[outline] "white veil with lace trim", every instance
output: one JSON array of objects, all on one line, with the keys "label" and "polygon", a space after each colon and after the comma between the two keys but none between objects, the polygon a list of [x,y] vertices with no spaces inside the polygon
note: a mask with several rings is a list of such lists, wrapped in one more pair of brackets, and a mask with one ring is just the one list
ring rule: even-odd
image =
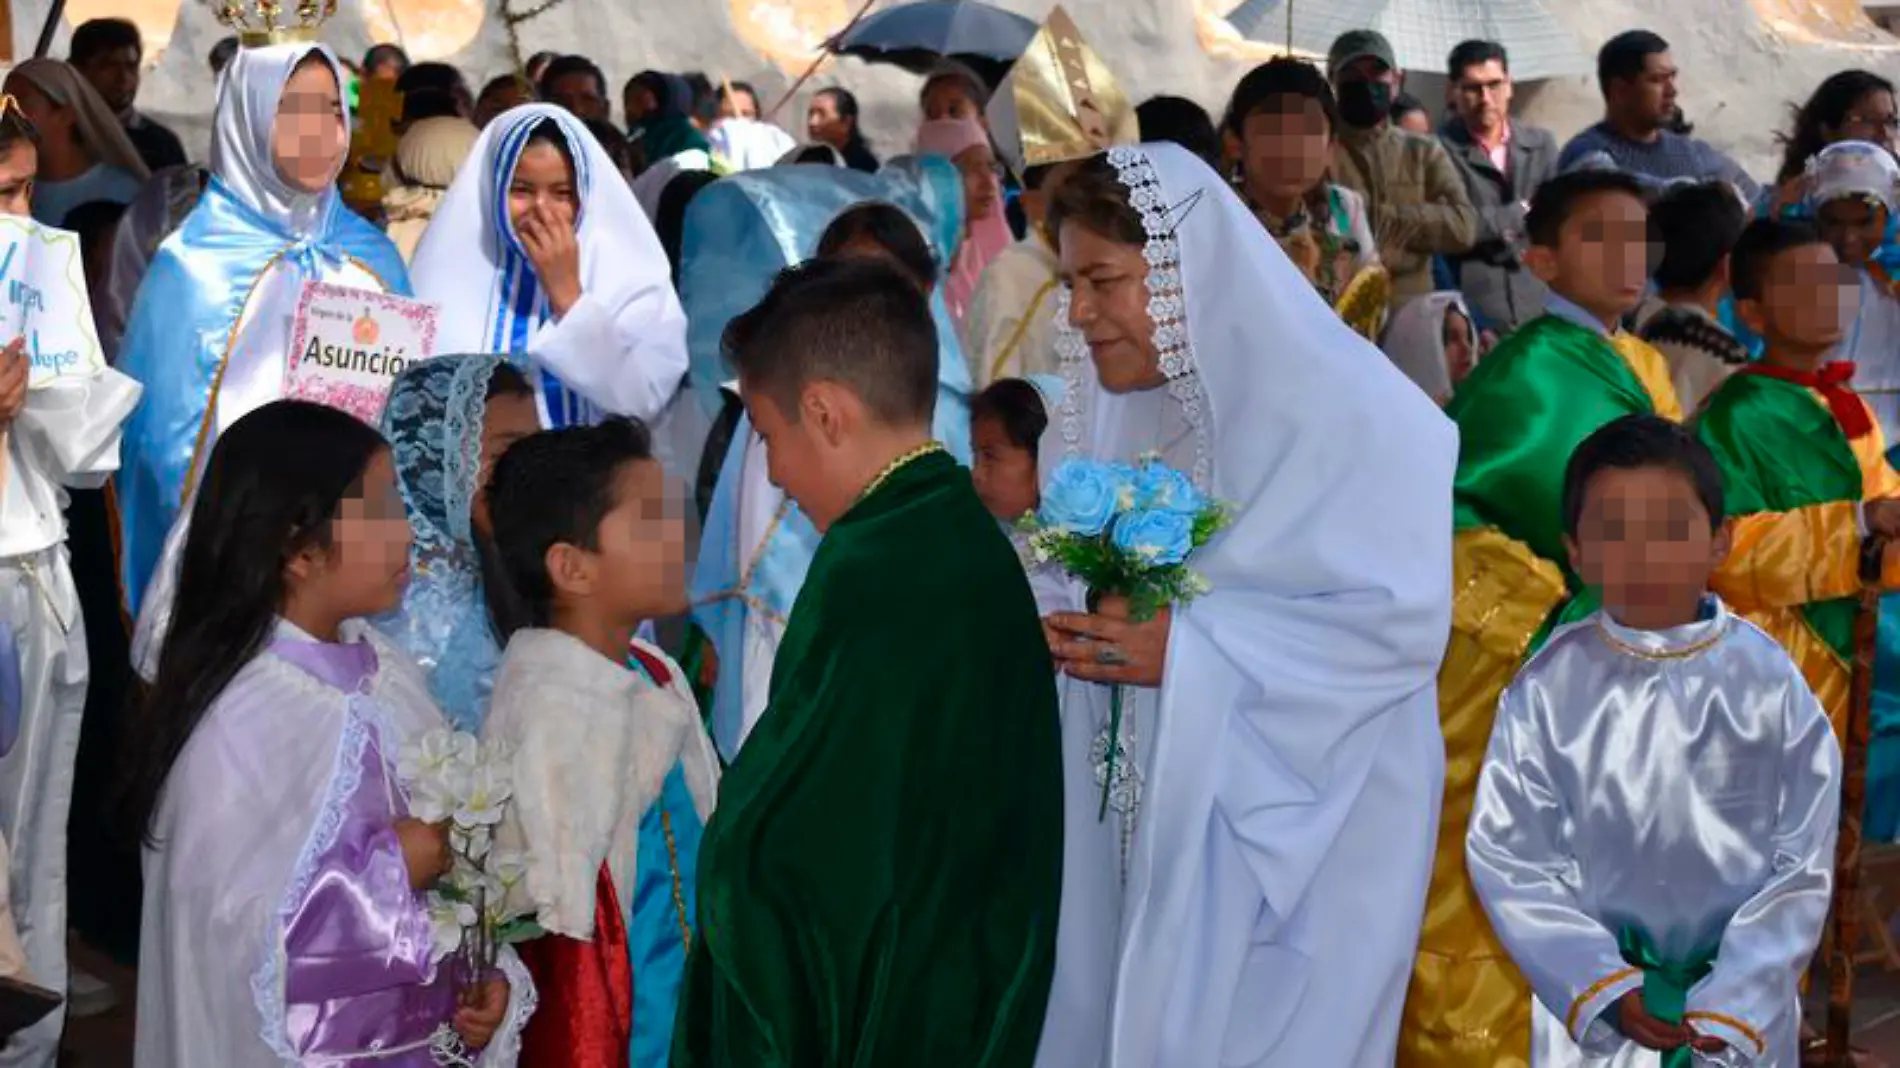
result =
[{"label": "white veil with lace trim", "polygon": [[[1098,822],[1110,687],[1061,679],[1068,813],[1058,966],[1040,1064],[1352,1064],[1389,1063],[1399,1007],[1376,1004],[1408,975],[1432,856],[1442,772],[1434,682],[1449,626],[1455,427],[1387,358],[1338,319],[1220,177],[1186,150],[1166,144],[1110,149],[1108,156],[1145,226],[1151,315],[1167,387],[1116,396],[1102,389],[1063,299],[1058,343],[1067,390],[1040,449],[1046,466],[1074,456],[1126,461],[1153,450],[1234,509],[1235,523],[1191,559],[1212,591],[1173,612],[1162,687],[1126,690],[1134,715],[1124,716],[1130,783],[1117,782],[1110,819]],[[1338,911],[1384,894],[1391,908],[1349,923]],[[1045,574],[1038,583],[1045,608],[1059,604]],[[1336,1007],[1364,1003],[1366,1020]]]}]

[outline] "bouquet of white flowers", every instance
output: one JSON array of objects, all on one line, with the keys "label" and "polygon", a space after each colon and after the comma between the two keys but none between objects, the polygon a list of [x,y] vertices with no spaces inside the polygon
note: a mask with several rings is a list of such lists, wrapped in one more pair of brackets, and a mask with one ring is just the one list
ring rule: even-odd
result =
[{"label": "bouquet of white flowers", "polygon": [[494,973],[499,947],[533,938],[541,933],[530,914],[509,908],[510,895],[525,875],[524,859],[516,853],[493,850],[493,834],[512,798],[511,753],[503,747],[484,744],[471,734],[440,728],[424,734],[400,750],[397,771],[409,795],[411,817],[429,824],[448,824],[453,869],[430,890],[430,909],[434,924],[434,950],[437,962],[454,955],[460,960],[467,985],[473,987]]}]

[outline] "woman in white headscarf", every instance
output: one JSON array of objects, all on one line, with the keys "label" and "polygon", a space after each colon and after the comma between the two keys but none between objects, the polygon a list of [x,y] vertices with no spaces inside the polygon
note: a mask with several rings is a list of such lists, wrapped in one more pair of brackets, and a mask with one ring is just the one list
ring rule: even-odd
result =
[{"label": "woman in white headscarf", "polygon": [[1457,291],[1438,291],[1418,297],[1401,305],[1387,325],[1380,346],[1398,368],[1441,407],[1449,401],[1455,388],[1474,368],[1479,355],[1479,340],[1468,306]]},{"label": "woman in white headscarf", "polygon": [[401,258],[386,236],[345,207],[334,185],[349,144],[350,119],[341,64],[320,45],[283,44],[241,49],[220,80],[211,151],[212,181],[182,226],[161,244],[137,291],[117,367],[145,385],[145,395],[126,428],[122,467],[116,485],[122,535],[122,581],[129,608],[138,614],[167,538],[216,438],[241,416],[282,396],[296,303],[307,280],[407,295],[410,282]]},{"label": "woman in white headscarf", "polygon": [[71,209],[98,199],[120,204],[130,203],[150,173],[126,134],[118,117],[84,78],[65,62],[38,57],[20,63],[7,74],[5,90],[16,99],[41,136],[41,166],[32,197],[33,216],[46,225],[61,226]]},{"label": "woman in white headscarf", "polygon": [[627,415],[652,422],[676,393],[686,372],[685,317],[672,287],[668,261],[641,206],[600,144],[571,113],[551,105],[529,104],[500,115],[484,130],[418,246],[412,266],[418,296],[461,311],[444,317],[438,329],[437,350],[503,353],[535,377],[543,425],[554,427],[596,422],[604,415]]},{"label": "woman in white headscarf", "polygon": [[[1383,355],[1341,322],[1217,174],[1178,145],[1112,149],[1063,182],[1051,218],[1067,279],[1058,345],[1067,389],[1039,453],[1046,466],[1074,457],[1127,462],[1152,452],[1233,510],[1233,524],[1189,560],[1210,592],[1138,624],[1111,598],[1086,615],[1082,589],[1045,569],[1035,576],[1054,636],[1062,706],[1067,816],[1057,971],[1039,1057],[1040,1065],[1204,1065],[1363,1068],[1391,1063],[1432,860],[1443,770],[1434,681],[1449,625],[1453,475],[1458,445],[1452,425]],[[1124,690],[1119,735],[1110,737],[1112,683]]]}]

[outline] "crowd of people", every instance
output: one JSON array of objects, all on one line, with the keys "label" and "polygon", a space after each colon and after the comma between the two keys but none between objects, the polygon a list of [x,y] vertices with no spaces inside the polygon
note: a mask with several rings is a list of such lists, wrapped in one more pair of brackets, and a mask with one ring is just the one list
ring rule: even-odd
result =
[{"label": "crowd of people", "polygon": [[[1506,47],[1473,39],[1450,51],[1445,107],[1410,97],[1393,46],[1373,29],[1343,33],[1320,64],[1280,57],[1245,74],[1218,119],[1178,96],[1132,102],[1059,7],[998,84],[949,59],[922,80],[914,136],[880,154],[845,88],[812,92],[795,138],[746,83],[644,70],[620,90],[585,56],[543,54],[482,84],[383,44],[352,65],[317,42],[318,23],[220,42],[209,161],[137,107],[142,41],[123,19],[78,26],[67,57],[14,65],[0,97],[0,212],[77,232],[105,369],[41,380],[23,340],[0,355],[0,975],[63,992],[69,1004],[12,1036],[0,1060],[51,1066],[67,1021],[107,1008],[113,991],[67,963],[71,935],[138,965],[136,1065],[471,1065],[1416,1066],[1810,1063],[1800,994],[1834,894],[1845,737],[1871,713],[1866,834],[1900,835],[1900,605],[1866,607],[1899,584],[1900,170],[1893,84],[1867,70],[1837,73],[1791,112],[1779,171],[1760,183],[1685,121],[1669,42],[1635,29],[1600,47],[1603,120],[1567,140],[1517,119]],[[375,425],[290,389],[298,304],[312,281],[432,305],[435,352],[390,374]],[[1175,604],[1087,585],[1037,547],[1039,524],[1193,568]],[[356,101],[389,97],[393,153],[366,159]],[[1122,513],[1175,532],[1166,544],[1124,538]],[[1857,661],[1873,671],[1871,709],[1852,701]],[[471,789],[444,807],[431,774]]]}]

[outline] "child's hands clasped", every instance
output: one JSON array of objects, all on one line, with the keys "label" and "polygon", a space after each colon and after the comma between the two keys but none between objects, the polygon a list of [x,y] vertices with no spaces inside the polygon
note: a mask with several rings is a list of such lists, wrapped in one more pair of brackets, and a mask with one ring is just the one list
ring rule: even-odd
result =
[{"label": "child's hands clasped", "polygon": [[412,888],[419,890],[427,888],[451,870],[453,862],[446,824],[428,824],[416,819],[406,817],[396,821],[394,829],[400,841]]},{"label": "child's hands clasped", "polygon": [[1687,1045],[1699,1052],[1718,1053],[1726,1049],[1728,1044],[1718,1038],[1700,1035],[1685,1023],[1672,1024],[1661,1021],[1648,1012],[1642,1001],[1642,991],[1640,987],[1623,994],[1613,1006],[1615,1026],[1623,1035],[1644,1048],[1666,1052]]},{"label": "child's hands clasped", "polygon": [[509,998],[508,984],[505,979],[495,978],[465,992],[463,1003],[457,1010],[453,1023],[455,1031],[467,1047],[477,1050],[486,1048],[505,1017]]}]

